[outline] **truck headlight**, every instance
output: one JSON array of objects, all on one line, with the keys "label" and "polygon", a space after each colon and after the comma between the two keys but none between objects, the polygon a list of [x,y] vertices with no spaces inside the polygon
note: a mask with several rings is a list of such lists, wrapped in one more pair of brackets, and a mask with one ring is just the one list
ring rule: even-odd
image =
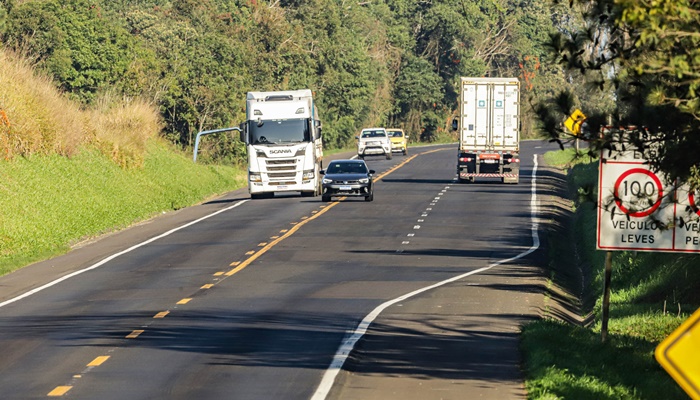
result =
[{"label": "truck headlight", "polygon": [[249,172],[249,180],[252,182],[262,182],[261,175],[260,173],[255,173]]},{"label": "truck headlight", "polygon": [[306,170],[304,171],[303,172],[303,177],[301,177],[305,180],[310,180],[314,178],[315,172],[314,170]]},{"label": "truck headlight", "polygon": [[323,184],[330,184],[334,181],[332,179],[328,179],[324,178],[322,181]]}]

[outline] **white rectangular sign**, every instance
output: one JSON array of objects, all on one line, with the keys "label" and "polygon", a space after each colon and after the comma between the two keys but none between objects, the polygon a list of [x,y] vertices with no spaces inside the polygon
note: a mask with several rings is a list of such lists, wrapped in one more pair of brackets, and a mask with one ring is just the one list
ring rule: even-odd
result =
[{"label": "white rectangular sign", "polygon": [[687,185],[678,186],[651,170],[638,153],[604,150],[601,154],[599,171],[597,248],[603,250],[626,250],[680,252],[700,252],[700,212],[697,205],[699,194],[695,192],[690,192]]}]

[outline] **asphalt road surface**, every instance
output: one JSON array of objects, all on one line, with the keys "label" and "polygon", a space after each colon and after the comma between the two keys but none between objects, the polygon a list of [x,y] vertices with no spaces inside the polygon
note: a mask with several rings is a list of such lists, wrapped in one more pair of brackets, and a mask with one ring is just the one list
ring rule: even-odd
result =
[{"label": "asphalt road surface", "polygon": [[[369,157],[365,160],[378,174],[373,203],[356,197],[328,203],[295,195],[280,195],[272,199],[250,200],[246,190],[162,216],[82,246],[64,256],[33,265],[0,279],[0,398],[5,399],[203,399],[503,399],[524,397],[517,345],[519,326],[539,313],[542,301],[537,270],[538,257],[533,178],[535,154],[544,153],[543,142],[523,142],[520,185],[504,185],[494,180],[467,184],[456,184],[456,146],[448,145],[411,148],[408,156]],[[363,320],[367,332],[357,330]]]}]

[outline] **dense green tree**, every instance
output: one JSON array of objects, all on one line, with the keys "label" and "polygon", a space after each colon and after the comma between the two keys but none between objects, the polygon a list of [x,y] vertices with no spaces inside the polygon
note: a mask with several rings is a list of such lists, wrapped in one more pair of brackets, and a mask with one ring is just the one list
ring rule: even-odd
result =
[{"label": "dense green tree", "polygon": [[61,1],[27,2],[14,6],[9,15],[9,23],[5,35],[5,41],[16,49],[35,58],[40,66],[56,77],[62,89],[80,101],[88,103],[94,100],[98,92],[117,87],[120,92],[129,88],[137,93],[141,88],[134,88],[134,79],[138,80],[138,75],[129,70],[141,51],[135,48],[135,43],[129,34],[105,16],[100,8],[95,2],[87,0]]},{"label": "dense green tree", "polygon": [[[700,21],[700,3],[689,0],[633,1],[593,0],[572,1],[573,10],[580,11],[582,23],[576,29],[562,30],[551,38],[550,43],[558,62],[569,71],[579,71],[589,87],[595,87],[601,92],[616,97],[616,108],[607,115],[591,113],[588,123],[594,133],[610,119],[614,126],[643,126],[658,134],[664,145],[661,152],[651,160],[654,166],[663,170],[672,177],[690,181],[696,185],[700,184],[700,158],[695,150],[700,143],[697,133],[700,129],[700,102],[697,97],[700,84],[700,36],[697,31]],[[594,149],[606,146],[613,137],[594,137]],[[560,139],[565,133],[550,123],[548,131],[553,139]],[[542,120],[556,119],[542,107]],[[651,143],[635,141],[630,144],[643,149]],[[584,108],[595,108],[583,103]],[[560,111],[566,111],[565,104]]]},{"label": "dense green tree", "polygon": [[[183,148],[191,147],[196,131],[237,125],[244,118],[245,92],[307,88],[313,89],[324,126],[324,140],[328,147],[350,146],[361,127],[387,125],[403,127],[415,138],[430,140],[444,130],[457,102],[456,91],[460,76],[504,75],[518,76],[534,65],[523,60],[543,59],[542,39],[549,33],[554,18],[544,0],[465,0],[350,2],[331,0],[282,0],[278,1],[240,0],[83,0],[27,2],[0,0],[8,12],[4,43],[31,54],[65,90],[88,104],[102,91],[144,96],[159,104],[165,124],[164,135]],[[243,157],[243,148],[232,136],[205,137],[203,159],[234,161]],[[529,97],[550,92],[566,78],[560,71],[543,68],[527,70]]]}]

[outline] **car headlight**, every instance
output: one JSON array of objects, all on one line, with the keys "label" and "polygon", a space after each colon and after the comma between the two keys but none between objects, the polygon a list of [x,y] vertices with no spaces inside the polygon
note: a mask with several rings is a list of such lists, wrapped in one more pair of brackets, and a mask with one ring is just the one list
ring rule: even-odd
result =
[{"label": "car headlight", "polygon": [[365,184],[369,182],[369,179],[367,178],[361,178],[360,180],[359,178],[359,183]]},{"label": "car headlight", "polygon": [[260,173],[253,173],[249,172],[249,180],[252,182],[262,182],[261,175]]},{"label": "car headlight", "polygon": [[309,180],[314,178],[314,175],[315,171],[313,170],[305,170],[303,173],[303,179],[305,180]]},{"label": "car headlight", "polygon": [[324,178],[322,181],[323,184],[330,184],[334,181],[332,179],[328,179]]}]

